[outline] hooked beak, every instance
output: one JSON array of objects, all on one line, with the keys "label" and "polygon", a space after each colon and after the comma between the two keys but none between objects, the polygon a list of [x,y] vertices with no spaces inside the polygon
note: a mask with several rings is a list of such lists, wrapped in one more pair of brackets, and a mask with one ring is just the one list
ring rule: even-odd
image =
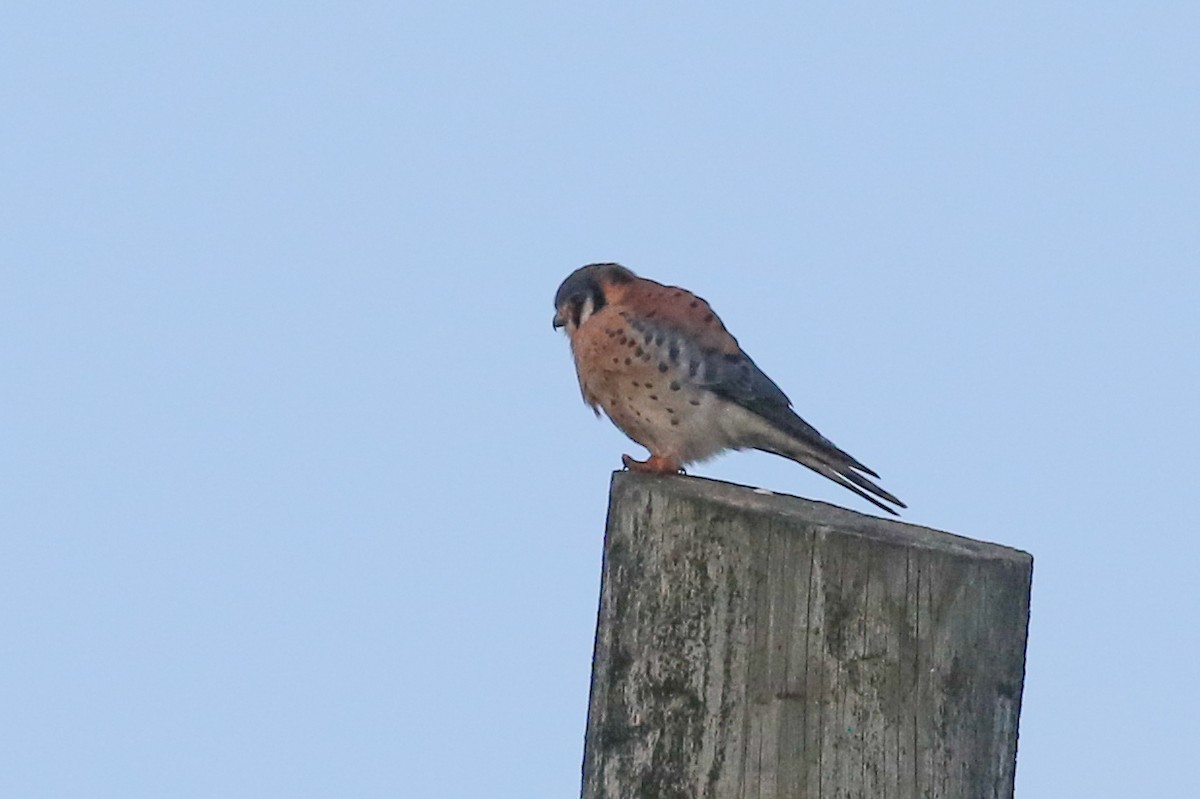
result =
[{"label": "hooked beak", "polygon": [[552,322],[552,326],[554,330],[558,329],[565,326],[565,322],[562,317],[561,312],[555,314]]}]

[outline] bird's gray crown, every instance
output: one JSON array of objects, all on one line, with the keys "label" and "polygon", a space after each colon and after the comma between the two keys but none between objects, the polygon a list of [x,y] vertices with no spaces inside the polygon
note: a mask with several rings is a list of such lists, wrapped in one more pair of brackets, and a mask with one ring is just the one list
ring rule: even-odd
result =
[{"label": "bird's gray crown", "polygon": [[561,284],[555,296],[555,307],[559,308],[572,299],[581,300],[590,296],[594,301],[603,302],[603,283],[628,283],[636,277],[632,271],[616,263],[593,263],[575,270]]}]

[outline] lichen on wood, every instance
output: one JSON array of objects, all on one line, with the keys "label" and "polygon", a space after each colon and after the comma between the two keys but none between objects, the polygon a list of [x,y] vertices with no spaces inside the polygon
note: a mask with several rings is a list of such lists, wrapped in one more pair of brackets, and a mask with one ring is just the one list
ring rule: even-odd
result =
[{"label": "lichen on wood", "polygon": [[584,799],[786,797],[1011,797],[1023,672],[1032,558],[1023,552],[797,498],[763,493],[715,481],[616,473],[611,492],[583,777]]}]

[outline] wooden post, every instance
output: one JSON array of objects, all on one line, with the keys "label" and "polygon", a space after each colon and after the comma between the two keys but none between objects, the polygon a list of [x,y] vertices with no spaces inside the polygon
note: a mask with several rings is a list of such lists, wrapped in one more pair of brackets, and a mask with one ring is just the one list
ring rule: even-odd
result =
[{"label": "wooden post", "polygon": [[792,799],[825,797],[981,799],[1012,796],[1033,558],[1024,552],[802,499],[688,477],[648,477],[618,471],[612,481],[583,772],[583,799]]}]

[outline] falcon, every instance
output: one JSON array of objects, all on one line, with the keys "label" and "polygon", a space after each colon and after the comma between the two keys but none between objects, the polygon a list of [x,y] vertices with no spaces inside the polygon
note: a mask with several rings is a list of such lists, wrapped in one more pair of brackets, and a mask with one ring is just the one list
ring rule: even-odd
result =
[{"label": "falcon", "polygon": [[879,475],[833,444],[792,410],[791,401],[742,349],[706,301],[687,290],[642,278],[617,263],[597,263],[578,268],[563,281],[555,296],[554,329],[566,328],[583,398],[599,417],[601,409],[620,430],[651,453],[644,462],[623,454],[622,461],[628,469],[641,473],[676,474],[688,464],[702,461],[727,450],[755,449],[788,458],[822,475],[892,515],[905,504],[871,480]]}]

